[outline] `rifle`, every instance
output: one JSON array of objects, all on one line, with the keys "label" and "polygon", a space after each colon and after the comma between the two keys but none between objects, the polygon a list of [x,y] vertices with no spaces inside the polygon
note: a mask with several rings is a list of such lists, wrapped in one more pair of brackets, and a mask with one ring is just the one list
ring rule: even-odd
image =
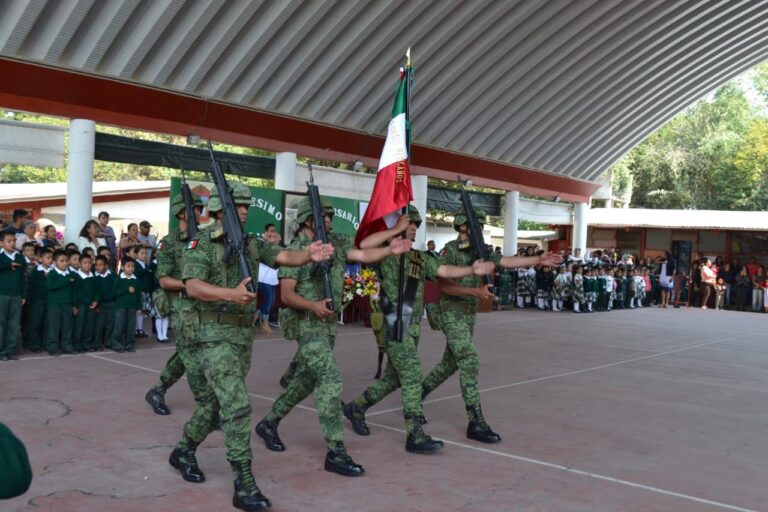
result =
[{"label": "rifle", "polygon": [[222,208],[221,226],[225,234],[226,246],[223,262],[228,263],[234,255],[238,260],[241,279],[251,278],[250,282],[245,286],[250,293],[256,293],[257,289],[248,257],[248,240],[243,230],[234,200],[230,189],[225,178],[224,174],[215,158],[210,141],[208,147],[211,159],[211,174],[221,202]]},{"label": "rifle", "polygon": [[181,185],[181,191],[185,207],[187,229],[186,229],[188,238],[193,240],[197,235],[197,226],[194,205],[192,199],[191,189],[186,181]]},{"label": "rifle", "polygon": [[[464,208],[469,230],[469,241],[476,258],[486,261],[490,260],[486,244],[485,243],[480,225],[475,216],[475,214],[468,191],[464,188],[466,181],[459,176],[458,179],[460,186],[461,201]],[[492,287],[493,283],[491,277],[486,274],[484,277],[484,283]]]},{"label": "rifle", "polygon": [[[312,164],[308,162],[309,180],[306,182],[315,226],[314,231],[314,241],[320,240],[324,244],[329,243],[325,227],[325,216],[320,199],[319,190],[314,182],[312,168]],[[320,271],[323,275],[323,283],[325,295],[330,301],[327,305],[329,310],[334,311],[334,303],[330,271],[332,262],[329,260],[321,262],[315,264],[312,271],[313,275]]]}]

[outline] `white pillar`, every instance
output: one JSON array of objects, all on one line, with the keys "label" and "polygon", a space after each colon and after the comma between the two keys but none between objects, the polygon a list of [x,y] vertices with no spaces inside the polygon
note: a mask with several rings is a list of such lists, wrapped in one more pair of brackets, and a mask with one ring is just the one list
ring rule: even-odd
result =
[{"label": "white pillar", "polygon": [[517,241],[518,237],[519,206],[520,202],[520,195],[519,191],[510,191],[506,193],[504,228],[503,251],[504,256],[516,256],[518,249],[518,245]]},{"label": "white pillar", "polygon": [[587,238],[588,214],[589,208],[588,203],[575,203],[574,208],[573,236],[572,245],[572,249],[581,248],[581,257],[585,259],[587,248]]},{"label": "white pillar", "polygon": [[67,228],[65,232],[65,242],[77,242],[79,232],[87,221],[92,218],[93,172],[95,141],[95,121],[79,119],[70,120],[67,175],[67,191],[65,211],[65,224]]},{"label": "white pillar", "polygon": [[424,175],[411,175],[411,180],[413,195],[413,203],[419,211],[423,221],[416,234],[416,239],[413,247],[420,250],[426,250],[426,225],[427,203],[428,181],[428,177]]},{"label": "white pillar", "polygon": [[279,190],[290,191],[297,191],[296,178],[296,169],[297,157],[296,153],[288,152],[277,153],[276,159],[275,178],[275,188]]}]

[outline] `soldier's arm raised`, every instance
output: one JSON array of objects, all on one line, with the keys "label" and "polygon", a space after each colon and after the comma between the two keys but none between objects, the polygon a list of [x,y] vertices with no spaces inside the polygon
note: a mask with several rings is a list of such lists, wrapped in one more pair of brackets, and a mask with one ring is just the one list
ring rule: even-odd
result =
[{"label": "soldier's arm raised", "polygon": [[315,241],[304,250],[281,250],[278,254],[275,260],[278,265],[285,266],[292,266],[296,267],[305,265],[311,261],[318,262],[330,259],[333,255],[334,249],[331,244],[323,244],[319,241]]},{"label": "soldier's arm raised", "polygon": [[500,266],[507,268],[527,267],[540,264],[547,265],[557,265],[562,262],[562,258],[558,255],[551,253],[547,253],[540,256],[523,257],[519,256],[505,256],[500,259]]},{"label": "soldier's arm raised", "polygon": [[474,296],[480,298],[492,298],[494,295],[489,289],[487,285],[483,284],[479,287],[469,287],[458,284],[452,279],[446,279],[440,278],[438,282],[441,292],[447,295],[456,296]]},{"label": "soldier's arm raised", "polygon": [[[347,251],[346,258],[349,261],[367,264],[379,262],[388,256],[402,254],[410,250],[412,246],[412,241],[404,239],[393,239],[387,247],[376,247],[365,249],[357,249],[353,248]],[[364,242],[372,238],[368,237]]]},{"label": "soldier's arm raised", "polygon": [[483,262],[481,259],[474,262],[472,266],[460,266],[441,264],[438,269],[437,274],[438,278],[456,279],[474,275],[482,275],[492,273],[495,267],[494,262]]},{"label": "soldier's arm raised", "polygon": [[399,219],[396,225],[390,229],[372,234],[360,242],[360,249],[368,249],[375,248],[380,246],[392,238],[406,230],[409,224],[409,218],[407,214],[403,214]]}]

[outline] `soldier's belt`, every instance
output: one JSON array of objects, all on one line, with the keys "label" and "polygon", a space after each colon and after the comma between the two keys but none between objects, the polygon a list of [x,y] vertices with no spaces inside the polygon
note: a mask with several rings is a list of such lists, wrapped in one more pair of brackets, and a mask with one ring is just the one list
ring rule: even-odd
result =
[{"label": "soldier's belt", "polygon": [[440,305],[442,312],[460,312],[471,315],[476,313],[476,305],[468,303],[452,302],[442,302]]},{"label": "soldier's belt", "polygon": [[[334,323],[339,321],[339,313],[335,312],[327,318],[322,320],[316,316],[313,312],[307,310],[303,310],[303,320],[313,320],[322,323]],[[300,319],[302,316],[300,312]]]},{"label": "soldier's belt", "polygon": [[183,299],[188,297],[184,290],[177,290],[175,291],[165,291],[168,295],[169,299]]},{"label": "soldier's belt", "polygon": [[204,312],[200,312],[200,319],[201,323],[213,323],[237,326],[242,327],[251,327],[253,323],[255,316],[254,314],[242,314],[222,312]]}]

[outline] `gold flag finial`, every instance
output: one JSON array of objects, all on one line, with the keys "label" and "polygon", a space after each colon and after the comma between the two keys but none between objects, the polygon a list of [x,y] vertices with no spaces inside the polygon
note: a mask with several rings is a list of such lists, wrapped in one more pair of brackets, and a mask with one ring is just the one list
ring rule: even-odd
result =
[{"label": "gold flag finial", "polygon": [[410,68],[412,67],[411,52],[411,47],[408,47],[408,48],[405,55],[406,55],[406,68]]}]

